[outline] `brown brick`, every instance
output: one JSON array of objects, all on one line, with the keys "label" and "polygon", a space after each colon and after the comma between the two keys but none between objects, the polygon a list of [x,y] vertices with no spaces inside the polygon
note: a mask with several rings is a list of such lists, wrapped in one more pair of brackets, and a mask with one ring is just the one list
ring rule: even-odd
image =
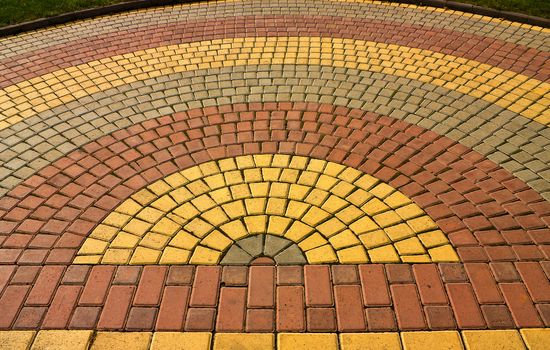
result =
[{"label": "brown brick", "polygon": [[69,329],[94,329],[100,313],[101,311],[101,307],[77,307],[73,314],[69,325]]},{"label": "brown brick", "polygon": [[279,286],[277,289],[277,311],[276,318],[277,322],[276,327],[277,331],[305,331],[304,312],[304,288],[300,286]]},{"label": "brown brick", "polygon": [[323,265],[306,265],[304,268],[306,305],[309,307],[333,306],[332,285],[330,279],[330,273],[329,266]]},{"label": "brown brick", "polygon": [[107,291],[111,284],[111,280],[115,270],[115,266],[101,265],[95,265],[92,269],[84,287],[82,294],[79,300],[79,305],[89,306],[102,305],[104,302]]},{"label": "brown brick", "polygon": [[143,269],[134,300],[132,305],[145,306],[154,306],[159,305],[167,271],[167,266],[145,266]]},{"label": "brown brick", "polygon": [[43,317],[46,311],[47,307],[23,307],[18,316],[13,326],[14,329],[35,329],[39,328]]},{"label": "brown brick", "polygon": [[395,315],[394,310],[390,307],[379,307],[375,308],[367,308],[366,313],[367,323],[369,331],[393,331],[397,330]]},{"label": "brown brick", "polygon": [[464,265],[471,282],[478,301],[482,304],[498,304],[505,303],[503,299],[488,264],[482,263],[468,263]]},{"label": "brown brick", "polygon": [[307,328],[308,332],[332,332],[336,331],[336,316],[334,308],[308,308],[306,312]]},{"label": "brown brick", "polygon": [[222,274],[222,283],[226,286],[246,286],[248,279],[248,267],[244,266],[224,266]]},{"label": "brown brick", "polygon": [[193,278],[194,270],[194,266],[171,266],[168,275],[166,285],[191,285]]},{"label": "brown brick", "polygon": [[434,305],[430,306],[426,306],[424,309],[429,329],[435,330],[456,329],[456,324],[454,319],[453,312],[450,306]]},{"label": "brown brick", "polygon": [[497,282],[515,282],[520,281],[520,277],[513,263],[511,262],[491,262],[490,266],[494,276]]},{"label": "brown brick", "polygon": [[366,325],[364,317],[364,312],[361,297],[361,290],[360,286],[350,285],[339,285],[334,287],[336,310],[338,326],[338,330],[342,332],[364,330],[366,329]]},{"label": "brown brick", "polygon": [[538,316],[537,312],[529,295],[525,287],[522,283],[503,283],[499,285],[503,293],[506,302],[511,312],[516,325],[518,328],[527,327],[538,327],[542,326],[542,323]]},{"label": "brown brick", "polygon": [[156,326],[157,331],[182,331],[184,323],[187,309],[187,305],[190,292],[190,286],[166,286],[163,294]]},{"label": "brown brick", "polygon": [[277,285],[296,285],[303,284],[303,266],[277,266]]},{"label": "brown brick", "polygon": [[439,273],[435,264],[414,264],[413,269],[422,302],[424,305],[437,304],[447,304],[448,302],[444,288]]},{"label": "brown brick", "polygon": [[416,330],[425,328],[425,323],[420,302],[415,285],[411,284],[398,284],[390,286],[390,287],[399,328],[402,330]]},{"label": "brown brick", "polygon": [[444,282],[468,282],[468,277],[465,271],[462,263],[443,263],[438,265],[439,266]]},{"label": "brown brick", "polygon": [[61,285],[58,289],[50,306],[43,322],[42,327],[46,329],[62,328],[66,327],[77,301],[78,296],[82,288],[81,286],[65,285]]},{"label": "brown brick", "polygon": [[188,311],[185,324],[185,331],[212,331],[214,326],[215,309],[211,308],[189,308]]},{"label": "brown brick", "polygon": [[[42,266],[19,266],[11,279],[10,284],[32,284],[41,270]],[[8,282],[11,275],[15,268],[15,266],[0,266],[0,279],[3,279],[0,282],[0,294],[4,287]]]},{"label": "brown brick", "polygon": [[511,316],[509,309],[504,305],[482,305],[481,309],[486,321],[489,328],[492,329],[507,329],[514,328],[514,322]]},{"label": "brown brick", "polygon": [[221,274],[221,267],[217,266],[197,266],[196,269],[190,301],[190,306],[209,306],[214,307],[217,303],[219,286]]},{"label": "brown brick", "polygon": [[334,284],[359,284],[359,277],[358,273],[357,266],[353,265],[334,265],[330,268],[332,268],[332,277]]},{"label": "brown brick", "polygon": [[249,271],[248,296],[248,300],[247,304],[249,308],[267,308],[274,307],[275,270],[274,266],[251,266]]},{"label": "brown brick", "polygon": [[536,307],[539,313],[539,314],[543,321],[546,327],[549,327],[550,325],[550,304],[537,304]]},{"label": "brown brick", "polygon": [[64,270],[64,266],[44,266],[41,271],[25,303],[27,305],[47,305],[49,304],[57,286],[60,280]]},{"label": "brown brick", "polygon": [[246,326],[246,332],[274,332],[274,310],[270,309],[247,309]]},{"label": "brown brick", "polygon": [[458,326],[460,329],[483,328],[486,326],[481,313],[478,302],[475,296],[472,288],[469,283],[451,283],[446,285],[448,293]]},{"label": "brown brick", "polygon": [[131,300],[134,293],[135,287],[133,286],[112,286],[109,291],[105,304],[98,323],[98,329],[122,329],[126,320],[127,313],[129,309]]},{"label": "brown brick", "polygon": [[113,282],[114,285],[120,284],[123,285],[137,285],[138,280],[141,273],[142,267],[138,266],[118,266]]},{"label": "brown brick", "polygon": [[518,262],[516,265],[517,269],[523,280],[532,299],[535,303],[546,302],[550,302],[550,283],[539,263],[533,262]]},{"label": "brown brick", "polygon": [[90,270],[90,266],[82,265],[72,265],[67,268],[64,274],[61,283],[64,284],[76,284],[81,285],[85,283],[87,277]]},{"label": "brown brick", "polygon": [[385,266],[388,280],[390,284],[399,283],[414,283],[413,275],[412,274],[410,265],[404,264],[388,264]]},{"label": "brown brick", "polygon": [[157,311],[157,308],[151,307],[132,307],[129,313],[125,329],[131,331],[152,331],[155,320]]},{"label": "brown brick", "polygon": [[380,306],[391,305],[391,299],[389,294],[388,285],[383,266],[384,265],[375,264],[371,265],[359,265],[359,273],[361,282],[364,304],[367,306]]},{"label": "brown brick", "polygon": [[238,287],[222,287],[220,293],[220,298],[216,326],[216,331],[220,332],[229,331],[243,331],[244,329],[246,302],[246,288]]}]

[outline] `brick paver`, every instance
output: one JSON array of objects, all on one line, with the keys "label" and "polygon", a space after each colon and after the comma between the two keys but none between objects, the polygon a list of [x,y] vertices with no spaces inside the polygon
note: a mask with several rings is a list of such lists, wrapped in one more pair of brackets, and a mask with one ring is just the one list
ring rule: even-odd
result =
[{"label": "brick paver", "polygon": [[123,343],[129,348],[157,349],[176,346],[185,349],[275,348],[279,349],[450,348],[548,348],[550,321],[550,40],[548,29],[449,10],[368,0],[240,2],[228,0],[161,7],[105,16],[0,39],[0,348],[104,349]]}]

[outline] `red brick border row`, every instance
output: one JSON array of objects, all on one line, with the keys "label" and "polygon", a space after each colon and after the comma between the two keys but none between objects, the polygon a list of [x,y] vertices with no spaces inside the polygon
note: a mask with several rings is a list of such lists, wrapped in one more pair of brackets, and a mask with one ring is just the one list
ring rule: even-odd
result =
[{"label": "red brick border row", "polygon": [[550,256],[550,203],[520,180],[474,151],[445,137],[405,122],[367,112],[329,105],[305,103],[230,104],[229,105],[199,109],[146,121],[98,139],[48,166],[15,188],[0,200],[0,263],[25,265],[48,264],[70,264],[76,252],[87,235],[110,211],[140,188],[174,172],[205,161],[246,154],[263,153],[278,153],[302,155],[323,159],[351,166],[387,182],[411,198],[433,218],[455,247],[462,261],[471,262],[549,260]]},{"label": "red brick border row", "polygon": [[0,329],[94,329],[140,331],[183,331],[252,332],[331,332],[390,331],[399,330],[502,329],[550,326],[550,264],[546,262],[497,262],[493,263],[406,264],[274,266],[112,266],[108,265],[38,266],[0,266],[0,293],[4,290],[0,300]]},{"label": "red brick border row", "polygon": [[95,36],[85,40],[73,41],[15,56],[0,61],[0,88],[60,69],[107,57],[164,45],[169,45],[204,40],[250,36],[325,36],[366,40],[416,47],[475,60],[545,81],[550,80],[550,68],[547,63],[550,59],[550,53],[496,39],[439,28],[435,29],[414,25],[410,26],[402,24],[353,18],[321,16],[286,16],[246,16],[200,21],[178,22],[160,26],[152,26]]}]

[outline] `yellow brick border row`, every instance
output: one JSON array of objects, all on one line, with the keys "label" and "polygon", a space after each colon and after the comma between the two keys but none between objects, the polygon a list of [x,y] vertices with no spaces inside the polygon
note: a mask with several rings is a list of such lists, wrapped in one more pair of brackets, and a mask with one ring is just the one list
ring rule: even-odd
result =
[{"label": "yellow brick border row", "polygon": [[66,350],[109,350],[113,349],[152,350],[219,350],[242,349],[265,350],[269,349],[288,350],[381,350],[421,350],[430,349],[461,350],[465,348],[469,350],[485,350],[489,349],[508,350],[528,349],[533,350],[546,350],[550,348],[550,328],[534,328],[532,329],[508,330],[433,331],[369,333],[281,333],[277,334],[255,333],[218,333],[214,334],[205,332],[97,332],[90,330],[57,330],[29,331],[0,331],[0,350],[41,350],[45,349]]},{"label": "yellow brick border row", "polygon": [[550,84],[513,72],[464,58],[410,47],[361,40],[313,37],[247,37],[195,42],[154,48],[106,58],[59,70],[10,86],[0,90],[0,130],[47,110],[89,95],[112,88],[169,74],[202,69],[265,64],[272,65],[293,64],[316,65],[349,68],[394,75],[436,85],[490,102],[545,125],[550,124]]},{"label": "yellow brick border row", "polygon": [[194,166],[157,181],[136,193],[121,204],[94,229],[82,245],[74,262],[81,264],[218,264],[224,254],[237,240],[257,234],[280,236],[297,243],[310,264],[335,263],[353,264],[370,262],[419,263],[459,261],[458,256],[446,237],[433,220],[409,198],[391,186],[361,171],[340,164],[312,158],[279,154],[256,154],[223,159]]}]

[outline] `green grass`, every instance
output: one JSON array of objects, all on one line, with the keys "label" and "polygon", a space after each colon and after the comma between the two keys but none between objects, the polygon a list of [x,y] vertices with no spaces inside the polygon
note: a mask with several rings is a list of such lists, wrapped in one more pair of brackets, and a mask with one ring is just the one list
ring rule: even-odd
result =
[{"label": "green grass", "polygon": [[[32,20],[40,18],[53,16],[73,11],[123,2],[128,0],[0,0],[0,27]],[[501,10],[511,11],[543,17],[550,18],[550,0],[454,0],[466,3],[474,4]]]}]

